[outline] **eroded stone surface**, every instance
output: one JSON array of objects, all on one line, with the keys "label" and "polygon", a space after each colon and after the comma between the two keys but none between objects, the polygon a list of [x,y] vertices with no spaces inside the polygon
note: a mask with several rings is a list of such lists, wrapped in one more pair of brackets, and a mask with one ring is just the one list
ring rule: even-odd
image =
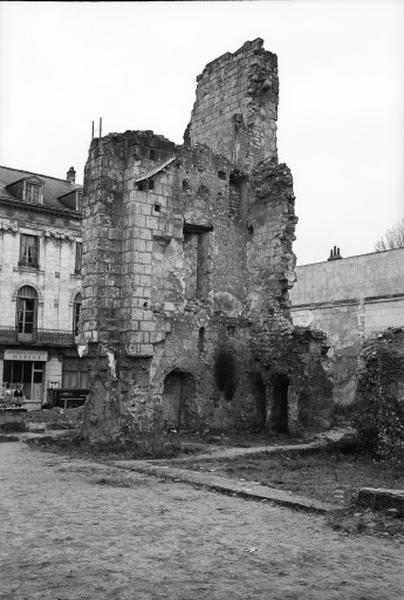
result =
[{"label": "eroded stone surface", "polygon": [[326,425],[330,394],[324,336],[302,328],[295,330],[291,324],[288,290],[293,284],[295,261],[292,246],[296,221],[292,177],[287,165],[277,163],[276,130],[278,91],[276,56],[264,50],[259,39],[208,64],[198,81],[196,99],[183,147],[149,131],[129,131],[92,140],[85,172],[83,279],[83,343],[87,344],[91,393],[85,409],[84,436],[90,440],[117,438],[128,423],[147,428],[155,425],[189,429],[243,427],[295,431],[301,426],[314,428]]}]

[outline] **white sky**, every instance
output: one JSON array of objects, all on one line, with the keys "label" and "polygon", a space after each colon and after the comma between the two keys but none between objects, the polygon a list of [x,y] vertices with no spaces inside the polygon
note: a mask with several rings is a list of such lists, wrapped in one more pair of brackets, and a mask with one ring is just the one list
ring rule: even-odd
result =
[{"label": "white sky", "polygon": [[278,138],[279,158],[291,167],[295,182],[296,212],[299,218],[294,248],[299,264],[325,260],[332,245],[340,246],[343,257],[373,251],[376,240],[404,214],[404,2],[397,0],[327,1],[288,0],[245,2],[107,2],[103,3],[0,2],[0,164],[63,178],[71,164],[77,169],[80,183],[91,135],[91,121],[103,116],[103,134],[131,129],[151,129],[181,144],[195,96],[195,78],[207,63],[227,51],[234,52],[247,40],[263,37],[266,49],[276,52],[279,62],[280,98]]}]

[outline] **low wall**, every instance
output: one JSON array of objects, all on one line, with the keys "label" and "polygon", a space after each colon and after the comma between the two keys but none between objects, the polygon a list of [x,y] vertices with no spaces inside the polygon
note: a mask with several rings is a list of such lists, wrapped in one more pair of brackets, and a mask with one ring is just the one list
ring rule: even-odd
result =
[{"label": "low wall", "polygon": [[26,418],[27,410],[24,408],[5,408],[0,410],[0,430],[6,425],[10,425],[25,426],[26,422]]},{"label": "low wall", "polygon": [[324,331],[327,335],[330,346],[329,356],[333,359],[334,401],[340,404],[348,404],[353,401],[356,385],[357,362],[364,341],[391,327],[404,327],[404,248],[368,254],[301,266],[296,269],[297,281],[290,293],[292,305],[292,317],[295,325],[307,326]]}]

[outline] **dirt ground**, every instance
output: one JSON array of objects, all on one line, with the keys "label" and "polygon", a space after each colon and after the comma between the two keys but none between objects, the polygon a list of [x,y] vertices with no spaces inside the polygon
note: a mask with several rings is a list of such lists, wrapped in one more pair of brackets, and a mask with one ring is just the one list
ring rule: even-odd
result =
[{"label": "dirt ground", "polygon": [[152,477],[122,471],[108,466],[33,450],[21,443],[1,443],[0,451],[0,599],[5,600],[247,600],[251,599],[280,600],[396,600],[403,598],[402,561],[397,540],[343,535],[328,528],[323,517],[200,490],[177,483],[162,482]]}]

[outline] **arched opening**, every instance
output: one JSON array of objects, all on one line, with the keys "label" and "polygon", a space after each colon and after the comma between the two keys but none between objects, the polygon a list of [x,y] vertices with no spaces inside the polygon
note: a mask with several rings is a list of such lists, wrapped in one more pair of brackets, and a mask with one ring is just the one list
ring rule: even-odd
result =
[{"label": "arched opening", "polygon": [[191,414],[195,393],[195,384],[193,376],[189,373],[183,372],[178,370],[174,370],[167,375],[164,382],[163,399],[163,416],[166,426],[177,430],[186,429],[192,426],[191,420],[192,418]]},{"label": "arched opening", "polygon": [[288,396],[289,380],[287,376],[283,374],[278,374],[273,376],[272,381],[272,399],[271,422],[273,430],[279,433],[288,433]]},{"label": "arched opening", "polygon": [[267,407],[266,406],[266,388],[262,377],[260,373],[256,372],[250,372],[249,375],[251,389],[254,399],[256,408],[257,418],[257,427],[260,429],[264,429],[266,422]]},{"label": "arched opening", "polygon": [[81,293],[77,293],[74,299],[73,306],[73,334],[74,336],[78,336],[79,332],[79,325],[81,309],[82,302],[82,298]]},{"label": "arched opening", "polygon": [[37,319],[38,297],[36,290],[31,286],[27,285],[20,288],[17,293],[16,314],[16,318],[17,336],[19,341],[29,342],[33,341],[37,325]]}]

